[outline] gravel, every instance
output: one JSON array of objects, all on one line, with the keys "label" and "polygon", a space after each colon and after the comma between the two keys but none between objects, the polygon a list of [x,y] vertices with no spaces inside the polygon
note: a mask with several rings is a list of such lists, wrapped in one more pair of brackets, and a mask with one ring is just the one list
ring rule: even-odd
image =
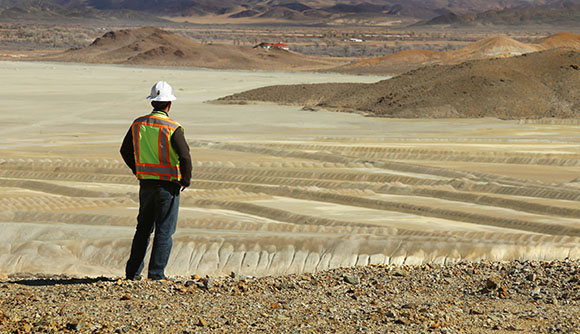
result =
[{"label": "gravel", "polygon": [[566,259],[549,262],[526,261],[461,263],[445,266],[432,265],[408,266],[373,265],[283,276],[252,278],[235,273],[226,277],[176,277],[169,281],[130,281],[112,277],[73,277],[64,275],[14,274],[0,278],[0,333],[51,333],[67,332],[90,333],[200,333],[265,332],[288,333],[423,333],[427,332],[444,333],[574,333],[580,331],[580,261]]}]

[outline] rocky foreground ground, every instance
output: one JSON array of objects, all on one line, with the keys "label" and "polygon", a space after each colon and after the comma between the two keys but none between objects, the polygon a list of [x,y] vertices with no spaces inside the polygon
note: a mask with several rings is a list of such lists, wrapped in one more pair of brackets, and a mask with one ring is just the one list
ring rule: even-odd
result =
[{"label": "rocky foreground ground", "polygon": [[254,278],[233,273],[227,277],[190,277],[158,282],[145,280],[133,281],[103,277],[93,278],[16,274],[0,279],[0,333],[53,333],[70,332],[93,333],[240,333],[253,332],[276,333],[411,333],[419,332],[472,333],[580,333],[580,261],[562,260],[550,262],[498,262],[461,263],[447,266],[425,265],[411,267],[380,265],[337,269],[311,274],[302,274],[274,277]]}]

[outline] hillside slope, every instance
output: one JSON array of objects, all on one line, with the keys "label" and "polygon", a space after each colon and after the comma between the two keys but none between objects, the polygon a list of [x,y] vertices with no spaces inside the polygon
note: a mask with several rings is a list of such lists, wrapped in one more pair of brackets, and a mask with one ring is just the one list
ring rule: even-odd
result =
[{"label": "hillside slope", "polygon": [[457,64],[465,61],[498,57],[508,57],[533,52],[565,47],[580,50],[580,34],[562,32],[546,37],[530,43],[523,43],[507,37],[500,36],[492,37],[472,43],[461,49],[444,52],[425,50],[407,50],[376,58],[364,59],[354,63],[340,66],[331,71],[352,74],[379,74],[390,75],[403,73],[423,66],[439,64],[444,65]]},{"label": "hillside slope", "polygon": [[173,66],[187,66],[226,69],[261,69],[284,70],[311,70],[332,67],[344,62],[345,60],[319,57],[311,57],[282,50],[274,49],[267,50],[259,48],[254,49],[230,45],[218,44],[200,44],[184,37],[158,28],[146,27],[147,28],[131,29],[109,32],[97,39],[88,47],[39,58],[34,60],[79,62],[84,63],[98,63]]},{"label": "hillside slope", "polygon": [[0,0],[0,22],[39,22],[87,24],[99,22],[118,23],[143,25],[145,23],[150,24],[166,24],[170,22],[153,14],[137,10],[131,10],[122,8],[98,9],[82,1],[32,0]]},{"label": "hillside slope", "polygon": [[560,118],[571,118],[580,117],[580,52],[569,49],[556,49],[513,57],[471,61],[455,65],[425,67],[388,80],[384,80],[373,84],[329,84],[278,86],[265,87],[222,98],[221,102],[252,101],[263,101],[287,104],[302,104],[346,111],[358,111],[372,116],[406,118],[465,118],[494,117],[504,119],[539,118],[551,117]]},{"label": "hillside slope", "polygon": [[493,10],[480,13],[475,13],[457,14],[452,12],[441,15],[424,22],[422,22],[414,25],[419,26],[427,26],[446,25],[459,28],[464,27],[488,25],[510,26],[533,25],[556,25],[560,26],[567,25],[577,26],[580,21],[580,2],[576,1],[567,1],[567,5],[557,6],[555,2],[550,6],[519,8],[505,8],[498,10]]}]

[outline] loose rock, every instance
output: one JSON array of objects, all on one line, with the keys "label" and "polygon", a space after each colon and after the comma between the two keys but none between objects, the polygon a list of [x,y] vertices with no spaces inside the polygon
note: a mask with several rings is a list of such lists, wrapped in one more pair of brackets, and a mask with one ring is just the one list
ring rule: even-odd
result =
[{"label": "loose rock", "polygon": [[[90,283],[58,284],[59,280],[70,282],[71,277],[25,274],[15,275],[0,281],[0,333],[54,332],[135,333],[147,332],[151,333],[280,332],[281,327],[290,332],[348,333],[365,332],[423,333],[429,331],[455,333],[518,331],[524,333],[572,332],[578,330],[580,314],[579,260],[544,262],[531,261],[460,263],[452,265],[414,266],[401,267],[385,265],[334,269],[315,273],[256,278],[206,277],[185,277],[162,283],[150,281],[119,281],[115,278]],[[25,285],[41,279],[47,285]]]}]

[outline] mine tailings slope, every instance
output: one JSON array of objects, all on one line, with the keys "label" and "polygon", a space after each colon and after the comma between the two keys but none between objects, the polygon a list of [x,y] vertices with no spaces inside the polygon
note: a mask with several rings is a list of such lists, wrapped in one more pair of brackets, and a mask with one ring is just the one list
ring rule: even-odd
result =
[{"label": "mine tailings slope", "polygon": [[175,66],[189,66],[222,69],[252,69],[275,70],[312,70],[328,68],[343,64],[346,60],[317,57],[311,57],[279,49],[271,49],[253,48],[221,44],[202,44],[191,40],[177,34],[153,27],[137,28],[109,32],[98,38],[89,46],[81,49],[72,49],[56,55],[47,56],[33,60],[56,61],[67,61],[85,63],[98,63],[144,65]]},{"label": "mine tailings slope", "polygon": [[574,118],[580,115],[580,52],[570,49],[561,48],[513,57],[470,61],[455,65],[434,65],[411,71],[394,78],[385,80],[372,84],[325,84],[273,86],[256,89],[222,98],[222,102],[257,101],[315,106],[342,111],[358,111],[372,116],[402,118],[465,118],[494,117],[504,119],[541,118]]}]

